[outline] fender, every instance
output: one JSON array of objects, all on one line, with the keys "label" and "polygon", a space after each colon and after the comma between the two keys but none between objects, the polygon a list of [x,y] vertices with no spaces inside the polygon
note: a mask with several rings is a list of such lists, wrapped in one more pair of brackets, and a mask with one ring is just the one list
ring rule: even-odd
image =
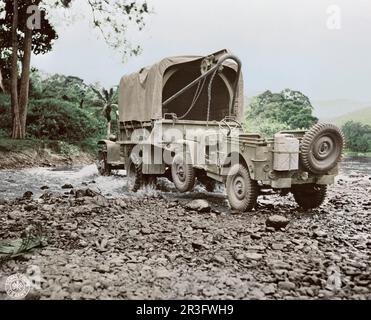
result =
[{"label": "fender", "polygon": [[120,144],[117,143],[106,139],[102,139],[104,140],[100,140],[96,143],[99,145],[105,145],[107,154],[107,163],[112,164],[110,163],[115,163],[120,162]]},{"label": "fender", "polygon": [[237,161],[242,164],[246,166],[249,171],[251,179],[255,179],[254,165],[252,161],[247,157],[242,154],[243,153],[237,152],[231,152],[226,158],[226,163],[222,166],[227,168],[226,173],[228,173],[229,169],[231,166],[230,162],[231,160],[233,164],[232,165],[237,163]]}]

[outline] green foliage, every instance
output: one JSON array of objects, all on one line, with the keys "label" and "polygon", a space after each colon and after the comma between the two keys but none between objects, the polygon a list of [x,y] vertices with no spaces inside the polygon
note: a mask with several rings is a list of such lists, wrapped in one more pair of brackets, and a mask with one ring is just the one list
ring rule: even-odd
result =
[{"label": "green foliage", "polygon": [[99,135],[102,128],[100,122],[87,110],[78,108],[72,103],[55,99],[48,99],[34,100],[30,103],[27,121],[28,134],[33,137],[54,140],[62,140],[68,142],[75,143],[93,136]]},{"label": "green foliage", "polygon": [[371,125],[365,125],[361,123],[352,121],[348,121],[342,126],[342,130],[344,134],[347,148],[352,151],[357,152],[366,152],[371,151]]},{"label": "green foliage", "polygon": [[308,128],[318,121],[318,119],[312,115],[313,107],[310,102],[308,97],[298,91],[293,91],[289,89],[285,89],[279,93],[274,93],[267,91],[258,96],[253,98],[248,107],[246,112],[245,127],[248,131],[254,131],[260,133],[265,136],[271,136],[281,130],[307,129]]},{"label": "green foliage", "polygon": [[9,96],[4,94],[0,94],[0,134],[1,136],[5,136],[10,135],[12,122],[11,117],[11,111],[10,113],[11,108],[10,105],[11,105]]}]

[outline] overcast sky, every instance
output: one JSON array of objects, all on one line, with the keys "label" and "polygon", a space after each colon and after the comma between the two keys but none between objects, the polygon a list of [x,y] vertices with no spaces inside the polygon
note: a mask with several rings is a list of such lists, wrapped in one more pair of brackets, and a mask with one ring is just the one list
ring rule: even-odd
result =
[{"label": "overcast sky", "polygon": [[93,32],[90,26],[88,8],[81,4],[87,0],[76,0],[79,21],[65,27],[61,21],[57,26],[60,35],[55,44],[53,51],[43,56],[33,57],[33,65],[49,73],[60,73],[78,76],[90,83],[99,81],[105,86],[117,85],[122,74],[136,71],[143,66],[152,64],[166,56],[189,54],[207,54],[227,47],[242,59],[245,84],[245,95],[252,95],[267,89],[277,91],[288,88],[302,91],[313,99],[335,99],[342,98],[363,101],[371,101],[371,0],[182,0],[148,0],[155,12],[148,18],[145,30],[140,33],[133,30],[129,38],[135,38],[135,43],[142,45],[143,53],[138,57],[131,58],[124,64],[118,54],[108,48],[98,32]]}]

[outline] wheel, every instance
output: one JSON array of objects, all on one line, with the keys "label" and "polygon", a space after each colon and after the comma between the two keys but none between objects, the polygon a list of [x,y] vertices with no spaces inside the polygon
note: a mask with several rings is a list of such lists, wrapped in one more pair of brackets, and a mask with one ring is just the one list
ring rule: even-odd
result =
[{"label": "wheel", "polygon": [[324,201],[326,197],[327,189],[326,185],[307,184],[305,185],[299,185],[292,187],[291,191],[297,204],[304,209],[310,209],[319,207]]},{"label": "wheel", "polygon": [[111,174],[111,168],[110,164],[107,163],[107,151],[99,151],[98,154],[97,167],[99,174],[101,174],[103,176],[107,176]]},{"label": "wheel", "polygon": [[258,187],[257,182],[251,179],[248,169],[244,165],[240,164],[236,164],[231,168],[227,177],[226,184],[226,189],[227,195],[231,208],[238,210],[243,212],[252,210],[255,206],[257,201],[258,193]]},{"label": "wheel", "polygon": [[195,184],[195,171],[192,164],[187,164],[186,161],[185,156],[181,154],[178,154],[174,157],[171,168],[172,179],[175,186],[180,192],[184,192],[192,190]]},{"label": "wheel", "polygon": [[301,142],[300,151],[300,157],[301,163],[305,169],[315,174],[324,174],[335,167],[341,159],[344,143],[344,138],[342,133],[339,128],[332,124],[316,124],[306,132]]},{"label": "wheel", "polygon": [[134,162],[132,158],[130,156],[125,166],[127,179],[128,187],[129,191],[135,192],[139,190],[142,184],[142,173],[141,166],[138,162]]}]

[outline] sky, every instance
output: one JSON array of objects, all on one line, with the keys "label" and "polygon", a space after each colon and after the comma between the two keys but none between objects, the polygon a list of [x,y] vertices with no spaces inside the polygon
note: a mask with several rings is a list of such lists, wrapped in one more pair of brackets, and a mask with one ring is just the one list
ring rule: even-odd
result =
[{"label": "sky", "polygon": [[87,0],[76,0],[72,10],[76,20],[66,25],[61,17],[56,24],[59,37],[50,53],[32,58],[32,65],[48,73],[59,73],[81,77],[88,83],[98,82],[107,87],[117,85],[122,75],[136,71],[145,66],[150,65],[167,56],[190,54],[195,55],[205,55],[227,47],[242,60],[246,96],[251,96],[266,90],[277,92],[285,88],[299,90],[313,99],[329,100],[336,99],[348,99],[367,102],[371,101],[371,0],[199,0],[149,0],[148,2],[154,13],[149,16],[144,30],[140,33],[133,28],[128,30],[128,37],[136,44],[140,44],[143,50],[141,56],[129,58],[124,62],[119,54],[107,46],[99,32],[92,29],[89,8],[84,4]]}]

